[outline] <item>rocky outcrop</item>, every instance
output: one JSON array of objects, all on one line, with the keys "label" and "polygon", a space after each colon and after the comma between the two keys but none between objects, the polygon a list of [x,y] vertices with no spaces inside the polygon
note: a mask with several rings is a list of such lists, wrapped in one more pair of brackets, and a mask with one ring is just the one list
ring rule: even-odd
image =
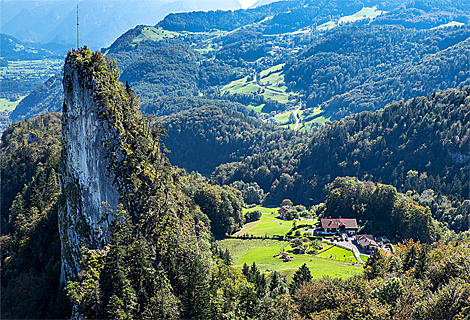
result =
[{"label": "rocky outcrop", "polygon": [[[109,163],[106,155],[109,147],[119,143],[119,135],[115,128],[103,117],[103,107],[97,93],[100,88],[100,79],[94,76],[92,72],[83,65],[83,61],[89,51],[79,52],[73,51],[66,59],[63,78],[64,96],[62,127],[62,161],[59,175],[62,197],[59,215],[59,227],[61,240],[62,258],[62,265],[61,282],[67,281],[75,278],[79,271],[82,246],[91,249],[100,249],[110,241],[109,227],[113,217],[110,210],[115,210],[119,201],[119,193],[113,185],[113,175],[108,171]],[[102,205],[107,202],[108,208]]]}]

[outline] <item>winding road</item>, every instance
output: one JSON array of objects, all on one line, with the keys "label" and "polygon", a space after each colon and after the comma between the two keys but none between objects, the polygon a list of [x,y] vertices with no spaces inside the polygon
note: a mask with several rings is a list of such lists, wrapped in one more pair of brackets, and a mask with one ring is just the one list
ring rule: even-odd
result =
[{"label": "winding road", "polygon": [[[259,81],[256,73],[255,72],[254,78],[254,82],[258,87],[270,92],[280,95],[289,96],[288,94],[279,92],[268,88],[265,86],[259,84]],[[300,120],[298,116],[297,115],[298,112],[301,108],[301,103],[298,108],[294,110],[295,125],[293,129],[294,131],[297,130],[300,124]]]},{"label": "winding road", "polygon": [[258,87],[270,92],[271,92],[275,94],[286,96],[290,96],[288,94],[280,92],[270,89],[265,86],[259,84],[259,81],[257,77],[257,76],[256,72],[254,76],[254,81],[255,83]]},{"label": "winding road", "polygon": [[294,117],[296,121],[295,125],[293,129],[294,131],[297,130],[300,124],[300,120],[297,115],[298,111],[301,109],[301,105],[299,105],[299,106],[294,112]]}]

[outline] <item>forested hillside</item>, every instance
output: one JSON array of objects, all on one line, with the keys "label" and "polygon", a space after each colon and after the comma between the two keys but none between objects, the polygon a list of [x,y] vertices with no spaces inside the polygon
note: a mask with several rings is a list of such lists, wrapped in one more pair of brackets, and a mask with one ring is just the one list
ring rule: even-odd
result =
[{"label": "forested hillside", "polygon": [[244,159],[253,155],[260,155],[270,151],[298,149],[308,141],[308,134],[295,132],[291,130],[279,129],[275,126],[264,123],[256,119],[228,109],[211,106],[206,106],[200,108],[188,110],[162,119],[162,124],[166,128],[168,136],[164,141],[166,146],[171,152],[168,156],[171,162],[190,171],[198,171],[205,174],[209,174],[220,164]]},{"label": "forested hillside", "polygon": [[400,26],[377,26],[371,25],[336,29],[317,41],[297,58],[289,60],[284,67],[286,71],[286,81],[291,83],[292,87],[304,90],[307,97],[307,107],[319,106],[337,118],[367,110],[376,110],[382,108],[388,103],[421,95],[426,95],[434,91],[470,85],[470,46],[467,40],[470,36],[470,29],[466,27],[418,31],[414,29],[406,29]]},{"label": "forested hillside", "polygon": [[379,17],[377,24],[401,24],[407,27],[425,29],[437,26],[453,20],[467,22],[469,18],[470,8],[464,0],[454,1],[427,1],[426,3],[419,1],[406,2],[398,0],[360,1],[345,1],[341,0],[331,1],[281,1],[247,10],[239,10],[224,12],[215,11],[171,14],[165,17],[157,26],[174,31],[183,31],[200,32],[215,29],[230,31],[248,24],[259,23],[266,34],[273,34],[289,32],[314,25],[319,25],[332,19],[352,14],[360,10],[364,7],[371,7],[376,6],[381,10],[392,11],[392,13]]},{"label": "forested hillside", "polygon": [[[110,58],[115,59],[122,72],[121,81],[129,83],[140,97],[144,111],[158,115],[168,114],[169,109],[160,112],[161,102],[174,97],[186,97],[191,100],[197,97],[235,101],[256,110],[264,119],[272,117],[271,112],[284,113],[294,104],[300,104],[305,112],[301,114],[302,130],[309,130],[316,125],[366,110],[377,110],[392,102],[429,94],[435,91],[470,85],[469,43],[470,31],[467,25],[470,12],[467,3],[449,1],[411,2],[401,7],[403,1],[326,1],[316,1],[282,1],[246,10],[197,12],[170,14],[155,26],[138,26],[121,35],[110,47],[101,50]],[[45,91],[43,86],[21,103],[11,117],[13,121],[30,118],[45,111],[61,111],[56,99],[62,95],[59,84],[50,79]],[[171,112],[177,112],[188,108],[188,104],[183,108],[173,107]],[[268,70],[277,66],[276,72]],[[222,88],[231,85],[231,90]]]},{"label": "forested hillside", "polygon": [[0,53],[0,57],[6,60],[38,60],[46,58],[53,58],[55,59],[60,57],[60,54],[44,49],[42,49],[40,45],[36,45],[29,43],[26,44],[12,36],[2,33],[0,33],[0,43],[2,50]]},{"label": "forested hillside", "polygon": [[[138,110],[138,99],[129,87],[125,88],[117,82],[118,73],[113,72],[114,64],[106,62],[100,53],[92,53],[85,48],[69,53],[69,59],[89,78],[100,78],[102,86],[97,89],[95,98],[100,102],[102,120],[107,119],[120,130],[122,144],[109,151],[110,167],[115,177],[114,183],[126,193],[121,196],[121,204],[114,214],[118,216],[111,228],[112,240],[109,246],[88,248],[83,251],[82,271],[67,283],[66,292],[60,284],[61,254],[59,230],[58,215],[58,207],[65,203],[65,192],[60,195],[57,173],[61,164],[60,121],[57,114],[46,114],[32,120],[17,122],[6,130],[0,146],[2,154],[2,185],[1,236],[2,318],[65,318],[71,315],[70,300],[77,307],[77,311],[84,317],[115,318],[125,312],[137,318],[187,318],[200,317],[205,307],[198,307],[198,285],[207,283],[211,270],[218,262],[211,257],[211,235],[220,238],[238,230],[244,222],[241,193],[228,186],[212,186],[199,176],[189,176],[183,171],[175,171],[160,149],[161,125],[141,116]],[[121,152],[126,152],[126,160],[112,157]],[[112,214],[108,207],[103,203],[104,214]],[[130,301],[134,307],[128,310],[124,304]]]},{"label": "forested hillside", "polygon": [[60,114],[46,114],[33,120],[14,123],[4,132],[0,146],[2,156],[1,171],[2,186],[1,191],[1,256],[2,266],[1,270],[2,318],[64,318],[70,315],[70,305],[60,285],[61,254],[58,224],[58,209],[57,202],[60,191],[57,173],[60,160],[61,148],[60,144],[61,136]]},{"label": "forested hillside", "polygon": [[374,112],[365,112],[334,122],[315,132],[309,143],[300,148],[289,157],[285,157],[286,149],[252,156],[241,161],[219,166],[213,173],[213,179],[221,184],[228,184],[238,180],[249,182],[257,182],[267,193],[265,203],[279,204],[283,198],[290,198],[296,203],[309,203],[322,201],[324,186],[338,176],[352,176],[393,185],[400,191],[414,190],[419,193],[429,189],[452,200],[468,199],[469,187],[468,165],[470,160],[469,143],[470,130],[469,125],[470,87],[465,88],[435,93],[427,97],[416,98],[406,103],[400,102],[391,104],[382,111]]},{"label": "forested hillside", "polygon": [[11,114],[10,117],[13,121],[18,121],[24,119],[30,119],[40,114],[47,112],[60,112],[62,107],[63,97],[62,76],[61,72],[49,79],[44,83],[38,87],[30,94],[22,100]]},{"label": "forested hillside", "polygon": [[[171,14],[155,26],[138,26],[119,37],[111,46],[93,54],[86,46],[69,52],[65,63],[66,77],[57,74],[21,101],[11,118],[18,121],[7,128],[0,140],[1,319],[89,318],[100,319],[285,319],[470,319],[470,3],[465,0],[406,1],[402,0],[296,0],[275,2],[249,10],[195,12]],[[355,252],[351,257],[327,239],[322,245],[313,225],[326,217],[357,218],[358,232],[376,235],[378,243],[391,241],[386,250],[378,250],[369,256]],[[307,264],[321,269],[328,255],[339,271],[334,278],[313,279]],[[94,215],[78,205],[89,192],[96,201]],[[259,268],[260,251],[283,264],[286,270],[266,259]],[[292,213],[285,219],[276,215],[280,204]],[[101,203],[113,187],[113,205]],[[238,260],[242,254],[256,262],[249,266]],[[77,230],[94,241],[73,236]],[[74,268],[64,268],[64,263],[73,262]],[[89,150],[98,151],[100,161]],[[280,245],[268,247],[270,240]],[[313,259],[302,265],[301,259]],[[79,220],[67,219],[74,214]]]}]

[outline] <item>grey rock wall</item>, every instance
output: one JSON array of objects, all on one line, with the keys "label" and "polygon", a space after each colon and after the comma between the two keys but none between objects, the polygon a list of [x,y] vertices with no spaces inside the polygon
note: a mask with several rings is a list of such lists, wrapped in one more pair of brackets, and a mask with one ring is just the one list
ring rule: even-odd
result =
[{"label": "grey rock wall", "polygon": [[62,161],[59,174],[61,189],[64,201],[61,205],[59,213],[59,227],[61,240],[62,258],[61,282],[75,279],[80,269],[81,248],[98,249],[103,247],[110,241],[109,226],[113,219],[113,214],[107,215],[103,213],[102,202],[106,202],[111,210],[115,211],[119,200],[119,193],[113,185],[113,177],[108,171],[108,162],[106,158],[106,145],[115,145],[119,143],[119,136],[114,128],[100,116],[100,106],[96,100],[95,89],[97,85],[96,80],[87,79],[69,60],[64,67],[64,102],[62,124]]}]

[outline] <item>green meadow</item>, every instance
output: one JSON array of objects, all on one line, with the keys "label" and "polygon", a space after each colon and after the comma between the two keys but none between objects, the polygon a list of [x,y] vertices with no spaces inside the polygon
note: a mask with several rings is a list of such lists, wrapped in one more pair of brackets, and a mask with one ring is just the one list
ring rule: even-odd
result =
[{"label": "green meadow", "polygon": [[247,108],[255,111],[259,113],[262,113],[262,110],[265,105],[266,104],[261,104],[256,106],[256,105],[251,104],[247,106]]},{"label": "green meadow", "polygon": [[[254,261],[261,271],[269,273],[276,270],[288,278],[292,277],[293,273],[302,265],[306,263],[310,270],[314,278],[320,278],[324,276],[337,277],[348,277],[358,273],[362,272],[362,266],[358,265],[353,253],[345,249],[329,244],[323,243],[324,248],[320,252],[315,255],[311,254],[293,254],[293,248],[289,241],[281,241],[269,239],[236,239],[232,238],[220,241],[219,243],[222,249],[228,249],[231,253],[234,260],[234,266],[241,269],[244,263],[251,265]],[[279,208],[272,208],[258,206],[248,209],[244,209],[244,213],[259,209],[263,214],[259,220],[245,224],[241,230],[233,235],[235,236],[251,235],[259,237],[281,235],[286,235],[292,228],[294,224],[293,220],[288,221],[277,218]],[[314,226],[318,221],[315,219],[296,220],[297,226],[302,225],[308,225],[310,226],[297,229],[302,233]],[[291,257],[291,261],[285,262],[279,257],[273,257],[281,252],[285,252]]]},{"label": "green meadow", "polygon": [[44,59],[42,60],[33,60],[11,61],[8,62],[8,66],[4,67],[0,67],[0,79],[23,80],[44,78],[45,79],[56,74],[61,70],[63,63],[63,59]]},{"label": "green meadow", "polygon": [[260,74],[261,78],[265,77],[266,76],[270,73],[281,71],[283,67],[286,64],[282,63],[284,64],[279,64],[272,67],[268,69],[261,71]]},{"label": "green meadow", "polygon": [[355,22],[359,20],[367,18],[374,19],[379,15],[387,12],[385,11],[377,10],[376,6],[372,7],[364,7],[359,11],[351,15],[342,17],[338,20],[332,20],[325,23],[317,27],[317,30],[326,31],[338,26],[338,24],[345,23]]},{"label": "green meadow", "polygon": [[[284,82],[284,76],[282,73],[282,68],[284,64],[280,64],[264,70],[260,73],[260,79],[259,80],[260,84],[265,84],[269,82],[271,85],[264,87],[260,87],[253,81],[248,81],[248,76],[231,82],[223,87],[221,88],[222,92],[249,94],[260,94],[265,98],[274,100],[284,104],[288,102],[288,95],[286,94],[287,86],[279,86],[280,83]],[[258,112],[262,112],[262,106],[251,106],[250,108]],[[260,89],[263,89],[263,93],[258,93]],[[268,76],[271,71],[272,73]]]},{"label": "green meadow", "polygon": [[9,111],[13,111],[16,107],[21,101],[25,96],[23,96],[18,99],[19,100],[13,101],[11,101],[7,99],[0,99],[0,111],[4,111],[5,110]]},{"label": "green meadow", "polygon": [[[255,210],[260,210],[263,214],[259,220],[245,224],[241,230],[234,234],[234,236],[249,235],[253,235],[258,237],[262,237],[266,236],[271,237],[277,235],[283,236],[284,235],[291,230],[294,224],[294,220],[284,220],[277,218],[278,214],[277,210],[280,208],[270,208],[262,207],[258,206],[250,209],[244,210],[244,213]],[[307,220],[296,220],[297,225],[309,225],[313,227],[318,220],[311,219]]]},{"label": "green meadow", "polygon": [[289,112],[280,113],[282,114],[277,114],[275,117],[276,121],[277,119],[281,125],[286,124],[288,122],[290,114],[294,112],[295,111],[287,111]]},{"label": "green meadow", "polygon": [[272,214],[272,213],[276,214],[280,208],[281,207],[264,207],[259,205],[251,208],[244,208],[243,211],[244,214],[248,212],[254,211],[257,210],[261,211],[261,212],[266,214],[267,213]]},{"label": "green meadow", "polygon": [[181,35],[179,32],[175,32],[162,29],[163,28],[149,27],[144,27],[139,35],[133,39],[132,43],[138,43],[144,40],[160,41],[161,40],[169,38],[173,38],[177,37]]},{"label": "green meadow", "polygon": [[261,72],[260,73],[260,83],[265,84],[270,84],[266,87],[269,89],[278,92],[282,94],[285,94],[287,90],[287,86],[280,86],[281,83],[284,82],[284,74],[282,73],[282,69],[284,65],[284,62],[283,64],[279,64],[272,67]]},{"label": "green meadow", "polygon": [[333,21],[329,21],[325,23],[324,23],[317,27],[317,30],[322,31],[326,31],[331,29],[337,26],[337,24]]},{"label": "green meadow", "polygon": [[275,218],[274,215],[269,215],[263,214],[260,220],[253,222],[248,223],[238,232],[233,235],[237,236],[245,234],[261,237],[267,235],[267,236],[284,235],[291,229],[292,229],[293,223],[292,221],[284,221],[280,219]]},{"label": "green meadow", "polygon": [[[308,254],[296,255],[288,252],[292,249],[289,242],[265,239],[249,239],[245,240],[239,239],[226,239],[219,242],[222,249],[229,249],[232,255],[234,262],[234,266],[241,269],[244,263],[251,265],[254,261],[259,269],[264,272],[271,272],[275,270],[279,272],[284,276],[290,279],[295,271],[301,266],[306,263],[310,270],[313,277],[318,278],[326,276],[339,278],[348,277],[362,272],[362,266],[344,262],[344,260],[331,258],[327,255],[319,257]],[[284,262],[280,257],[273,256],[283,251],[287,252],[292,260],[288,262]],[[344,251],[336,251],[336,256],[353,255],[350,251],[336,247],[325,252],[335,249]]]},{"label": "green meadow", "polygon": [[[251,93],[256,94],[260,88],[252,81],[248,81],[248,76],[240,79],[233,81],[221,88],[222,92],[237,93],[249,94]],[[288,103],[288,96],[284,94],[280,93],[273,92],[268,90],[263,90],[265,91],[261,94],[266,98],[270,99],[275,100],[281,103]]]},{"label": "green meadow", "polygon": [[224,92],[227,91],[230,93],[242,93],[246,94],[258,92],[259,88],[253,81],[248,81],[248,77],[246,77],[233,81],[226,85],[220,89]]},{"label": "green meadow", "polygon": [[343,17],[339,20],[339,23],[344,23],[353,22],[366,18],[374,19],[374,18],[383,13],[385,13],[385,11],[377,10],[376,6],[372,7],[365,7],[356,13],[355,14]]}]

